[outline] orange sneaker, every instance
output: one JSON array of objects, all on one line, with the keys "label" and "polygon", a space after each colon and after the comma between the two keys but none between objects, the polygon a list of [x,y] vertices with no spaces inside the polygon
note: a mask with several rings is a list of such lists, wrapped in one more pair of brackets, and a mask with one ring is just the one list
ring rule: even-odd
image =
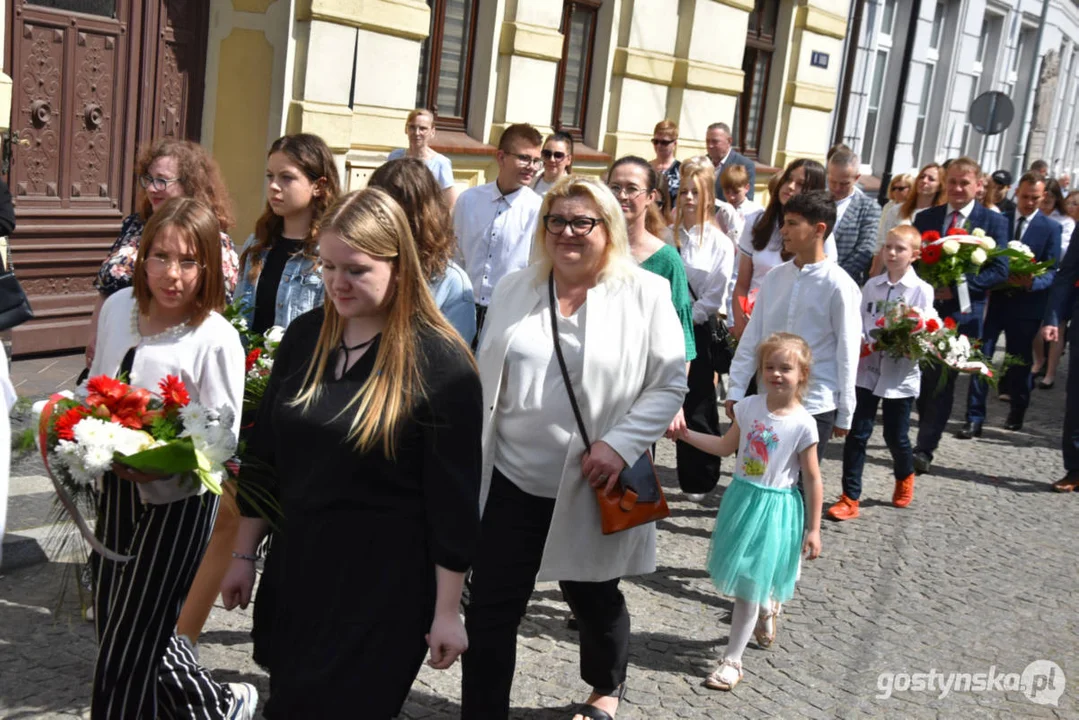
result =
[{"label": "orange sneaker", "polygon": [[829,508],[826,514],[830,519],[838,521],[853,519],[859,517],[859,501],[850,499],[844,493],[838,501]]},{"label": "orange sneaker", "polygon": [[904,479],[896,481],[892,502],[895,507],[904,508],[910,505],[913,499],[914,493],[914,476],[913,474]]}]

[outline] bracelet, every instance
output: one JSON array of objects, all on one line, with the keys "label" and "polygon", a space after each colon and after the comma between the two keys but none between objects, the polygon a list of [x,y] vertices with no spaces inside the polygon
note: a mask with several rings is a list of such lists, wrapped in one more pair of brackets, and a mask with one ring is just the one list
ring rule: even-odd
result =
[{"label": "bracelet", "polygon": [[255,562],[258,560],[257,556],[249,554],[238,553],[234,551],[231,556],[236,559],[240,559]]}]

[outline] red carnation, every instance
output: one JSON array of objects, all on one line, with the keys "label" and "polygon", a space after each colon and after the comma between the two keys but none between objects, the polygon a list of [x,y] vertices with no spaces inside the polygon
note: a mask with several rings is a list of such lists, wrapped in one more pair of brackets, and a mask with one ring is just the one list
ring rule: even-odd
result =
[{"label": "red carnation", "polygon": [[922,242],[927,243],[934,242],[941,239],[941,235],[938,231],[930,230],[932,231],[927,231],[922,234]]},{"label": "red carnation", "polygon": [[190,403],[190,396],[184,384],[178,376],[168,375],[165,379],[159,382],[159,387],[164,405],[166,409],[171,409],[185,406]]},{"label": "red carnation", "polygon": [[968,235],[969,233],[964,229],[960,227],[955,227],[948,230],[946,234],[948,236]]},{"label": "red carnation", "polygon": [[926,330],[930,333],[935,333],[940,330],[940,323],[934,318],[930,318],[926,323]]},{"label": "red carnation", "polygon": [[89,414],[87,408],[81,406],[70,409],[63,413],[55,422],[54,428],[58,438],[64,440],[74,440],[74,427]]},{"label": "red carnation", "polygon": [[262,350],[259,348],[253,348],[247,355],[245,361],[245,372],[251,371],[262,354]]},{"label": "red carnation", "polygon": [[921,261],[927,264],[935,264],[941,260],[942,252],[940,245],[926,245],[921,252]]},{"label": "red carnation", "polygon": [[953,330],[957,327],[957,323],[955,319],[951,317],[946,317],[944,320],[944,326],[949,330]]}]

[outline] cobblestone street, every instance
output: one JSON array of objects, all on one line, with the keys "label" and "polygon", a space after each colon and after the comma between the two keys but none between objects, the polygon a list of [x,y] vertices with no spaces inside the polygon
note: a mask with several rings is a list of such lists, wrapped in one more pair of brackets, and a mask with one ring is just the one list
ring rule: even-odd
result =
[{"label": "cobblestone street", "polygon": [[[691,503],[675,488],[672,445],[662,442],[659,455],[673,516],[660,524],[657,573],[622,583],[634,621],[628,691],[618,719],[754,717],[1079,717],[1079,575],[1075,571],[1079,497],[1050,493],[1048,485],[1062,475],[1058,436],[1064,404],[1063,378],[1052,392],[1036,391],[1023,433],[1000,430],[1007,407],[993,400],[984,438],[967,442],[945,436],[933,474],[918,477],[914,504],[904,511],[891,508],[891,463],[878,431],[871,444],[861,518],[840,525],[824,520],[822,558],[805,566],[793,601],[784,608],[776,646],[766,651],[752,643],[745,656],[746,680],[732,693],[718,693],[701,686],[726,640],[731,602],[715,593],[704,571],[707,544],[722,491],[730,477],[702,504]],[[61,580],[69,566],[53,562],[11,571],[0,578],[0,716],[7,718],[87,717],[95,646],[90,625],[81,620],[74,591],[57,610]],[[589,693],[578,677],[575,636],[566,627],[568,612],[555,585],[539,586],[520,632],[513,718],[566,719],[571,705]],[[940,693],[907,691],[904,673],[1020,673],[1037,659],[1059,664],[1068,682],[1058,705],[1035,703],[1020,689]],[[201,658],[220,680],[250,680],[267,694],[268,678],[250,661],[250,612],[230,612],[214,609],[201,645]],[[423,668],[402,716],[408,718],[454,718],[458,715],[459,664],[446,673]],[[12,522],[18,522],[16,507],[41,495],[40,466],[25,458],[14,471]],[[824,467],[825,499],[830,503],[839,495],[840,446],[833,441]],[[960,418],[966,383],[961,381],[953,420]],[[363,698],[357,696],[355,718],[364,718]],[[20,496],[20,483],[33,491]]]}]

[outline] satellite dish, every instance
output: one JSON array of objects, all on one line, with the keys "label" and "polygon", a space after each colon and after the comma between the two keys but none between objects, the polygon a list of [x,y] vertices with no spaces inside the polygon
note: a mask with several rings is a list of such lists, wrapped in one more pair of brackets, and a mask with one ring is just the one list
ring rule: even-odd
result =
[{"label": "satellite dish", "polygon": [[998,91],[990,91],[982,94],[975,99],[970,108],[968,118],[975,130],[986,135],[999,134],[1009,127],[1015,117],[1014,105],[1007,95]]}]

